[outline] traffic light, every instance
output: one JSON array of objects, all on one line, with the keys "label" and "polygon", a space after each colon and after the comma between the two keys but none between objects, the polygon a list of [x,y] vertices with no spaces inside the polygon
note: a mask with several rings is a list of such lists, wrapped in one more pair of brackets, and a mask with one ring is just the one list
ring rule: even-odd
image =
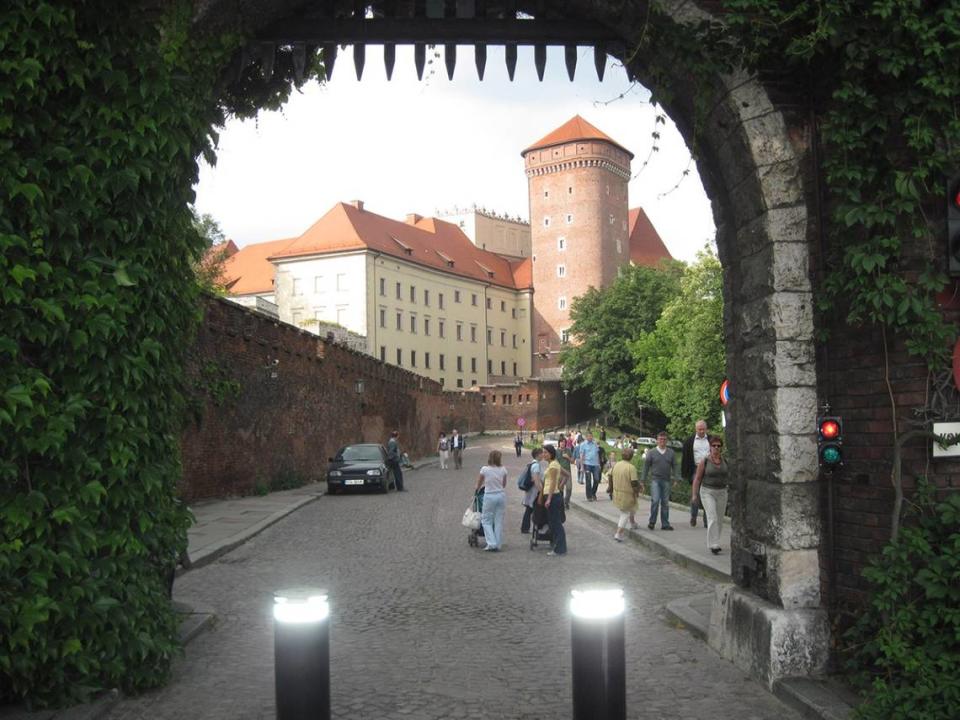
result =
[{"label": "traffic light", "polygon": [[948,258],[948,273],[952,276],[960,276],[960,173],[948,180],[947,187],[947,236]]},{"label": "traffic light", "polygon": [[842,419],[838,416],[822,416],[817,419],[818,437],[818,454],[820,467],[830,469],[836,468],[843,465],[842,441]]}]

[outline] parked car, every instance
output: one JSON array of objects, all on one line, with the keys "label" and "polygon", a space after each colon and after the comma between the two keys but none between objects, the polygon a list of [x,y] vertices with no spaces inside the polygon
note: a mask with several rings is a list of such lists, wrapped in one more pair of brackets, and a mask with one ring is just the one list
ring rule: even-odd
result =
[{"label": "parked car", "polygon": [[386,449],[381,444],[356,444],[340,448],[334,457],[330,458],[327,473],[328,493],[333,494],[347,490],[375,488],[384,493],[396,488],[396,479],[386,463],[387,457]]}]

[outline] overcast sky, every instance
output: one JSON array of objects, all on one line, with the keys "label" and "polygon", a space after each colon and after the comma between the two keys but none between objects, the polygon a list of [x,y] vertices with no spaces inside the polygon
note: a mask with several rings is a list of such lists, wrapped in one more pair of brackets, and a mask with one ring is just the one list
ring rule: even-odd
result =
[{"label": "overcast sky", "polygon": [[[299,235],[339,201],[363,200],[368,210],[399,220],[412,211],[427,216],[470,205],[528,219],[528,198],[521,151],[578,113],[635,154],[629,191],[629,207],[643,206],[675,258],[690,260],[715,233],[709,204],[688,150],[672,122],[657,126],[647,90],[629,83],[622,68],[610,62],[603,83],[597,81],[591,49],[581,49],[575,82],[568,81],[561,47],[550,47],[544,82],[537,81],[532,49],[520,47],[515,82],[509,82],[500,46],[489,48],[484,82],[477,81],[472,47],[459,47],[455,79],[448,81],[442,57],[429,64],[422,83],[416,79],[412,47],[399,47],[392,81],[386,82],[380,46],[370,46],[362,81],[357,81],[350,48],[340,51],[330,83],[312,83],[293,95],[281,112],[262,112],[254,121],[230,121],[221,133],[217,167],[201,166],[196,208],[215,217],[226,234],[240,245]],[[655,142],[660,148],[642,168]]]}]

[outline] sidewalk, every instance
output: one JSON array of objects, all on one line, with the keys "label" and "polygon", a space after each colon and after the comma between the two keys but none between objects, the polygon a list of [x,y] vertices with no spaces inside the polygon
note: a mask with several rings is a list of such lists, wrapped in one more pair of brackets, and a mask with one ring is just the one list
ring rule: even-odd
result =
[{"label": "sidewalk", "polygon": [[[650,500],[648,496],[641,496],[635,516],[640,529],[627,532],[627,538],[667,557],[679,565],[691,569],[719,582],[732,582],[730,567],[729,538],[729,518],[725,523],[720,539],[722,551],[719,555],[713,555],[706,545],[706,530],[702,524],[702,511],[697,527],[691,527],[689,507],[670,502],[670,523],[674,531],[661,531],[658,518],[656,530],[648,530],[647,525],[650,509]],[[612,536],[619,518],[619,512],[604,490],[606,484],[602,483],[595,502],[587,502],[585,496],[585,486],[574,483],[571,508],[589,514],[596,518],[610,523]]]}]

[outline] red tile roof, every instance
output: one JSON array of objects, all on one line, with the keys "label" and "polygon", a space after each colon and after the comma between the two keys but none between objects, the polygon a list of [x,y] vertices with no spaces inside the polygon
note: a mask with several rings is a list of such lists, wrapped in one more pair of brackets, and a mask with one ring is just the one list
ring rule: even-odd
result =
[{"label": "red tile roof", "polygon": [[663,259],[672,259],[672,256],[642,208],[629,209],[629,234],[630,260],[634,265],[655,266]]},{"label": "red tile roof", "polygon": [[271,255],[293,241],[293,237],[280,240],[253,244],[245,246],[225,261],[222,274],[226,281],[225,285],[231,296],[270,293],[274,292],[274,266],[266,259]]},{"label": "red tile roof", "polygon": [[526,284],[518,284],[511,262],[496,254],[476,247],[456,225],[433,218],[412,217],[410,223],[393,220],[345,203],[338,203],[299,237],[294,239],[268,256],[272,260],[368,249],[450,274],[513,289],[526,289],[531,287],[528,272]]},{"label": "red tile roof", "polygon": [[521,152],[522,157],[530,151],[581,140],[600,140],[605,141],[628,153],[631,159],[635,156],[628,150],[580,116],[576,115],[565,123]]}]

